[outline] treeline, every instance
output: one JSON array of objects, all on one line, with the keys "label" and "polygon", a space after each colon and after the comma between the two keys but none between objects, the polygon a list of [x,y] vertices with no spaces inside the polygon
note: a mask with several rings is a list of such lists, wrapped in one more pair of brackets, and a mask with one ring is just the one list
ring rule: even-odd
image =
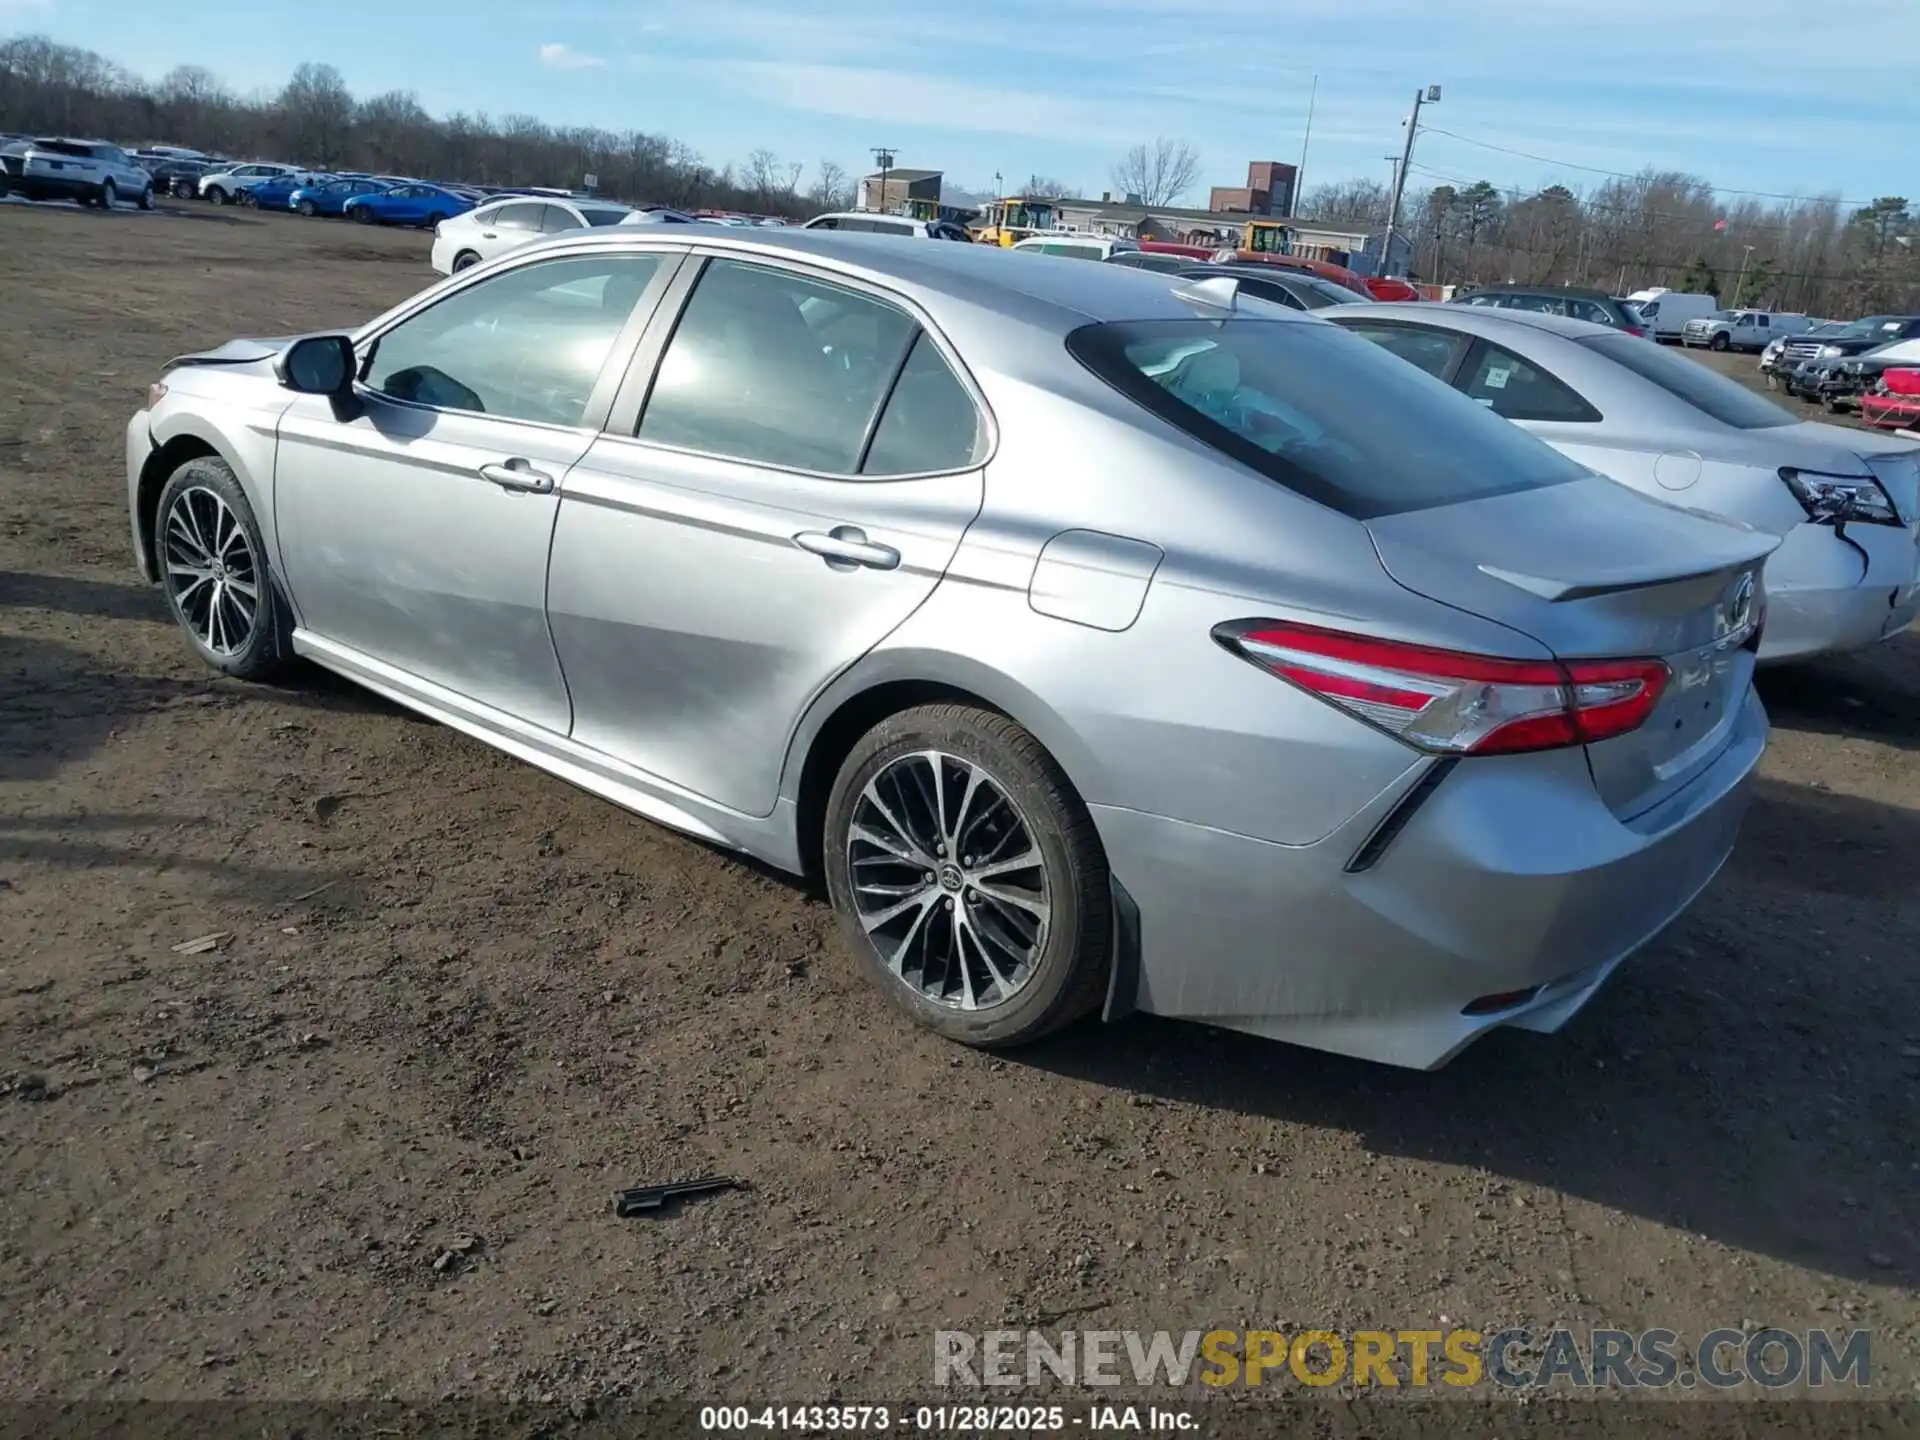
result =
[{"label": "treeline", "polygon": [[730,209],[798,218],[852,204],[854,179],[832,160],[819,161],[803,189],[806,167],[757,150],[740,167],[708,165],[691,147],[673,137],[645,132],[553,127],[530,115],[428,114],[410,91],[355,98],[334,66],[304,63],[279,91],[241,95],[203,66],[179,66],[152,82],[94,53],[35,35],[0,40],[0,131],[112,138],[132,144],[171,143],[242,159],[279,159],[320,169],[354,169],[497,186],[534,185],[578,187],[592,174],[599,192],[631,202]]},{"label": "treeline", "polygon": [[[1920,313],[1920,219],[1902,196],[1849,205],[1835,197],[1795,200],[1728,199],[1698,176],[1649,170],[1637,176],[1607,179],[1583,195],[1558,184],[1536,192],[1503,191],[1488,182],[1408,187],[1397,226],[1413,244],[1413,273],[1443,283],[1573,283],[1624,293],[1655,285],[1716,295],[1728,306],[1753,306],[1841,318],[1873,313]],[[1385,185],[1359,179],[1310,191],[1301,209],[1321,220],[1378,229],[1385,221],[1389,199]]]},{"label": "treeline", "polygon": [[[350,168],[493,185],[579,185],[592,174],[601,192],[632,202],[735,209],[799,218],[854,202],[854,175],[830,159],[808,167],[759,149],[739,165],[712,166],[682,140],[652,132],[553,127],[530,115],[428,114],[409,91],[356,98],[331,65],[303,64],[281,90],[241,95],[202,66],[182,66],[151,82],[90,51],[27,35],[0,42],[0,131],[55,132],[181,144],[240,158],[277,158],[321,168]],[[1699,176],[1650,170],[1636,177],[1608,179],[1582,195],[1558,184],[1536,192],[1503,191],[1490,183],[1408,185],[1398,226],[1412,243],[1414,275],[1443,283],[1577,283],[1621,292],[1656,285],[1715,293],[1727,304],[1766,306],[1828,316],[1920,311],[1920,220],[1901,196],[1848,205],[1837,197],[1802,200],[1725,199]],[[1352,179],[1309,191],[1301,212],[1325,223],[1377,230],[1385,223],[1389,199],[1383,184]],[[1121,186],[1156,188],[1171,164],[1156,161],[1149,176]],[[1035,176],[1025,190],[1065,189]],[[1143,166],[1159,152],[1138,146]]]}]

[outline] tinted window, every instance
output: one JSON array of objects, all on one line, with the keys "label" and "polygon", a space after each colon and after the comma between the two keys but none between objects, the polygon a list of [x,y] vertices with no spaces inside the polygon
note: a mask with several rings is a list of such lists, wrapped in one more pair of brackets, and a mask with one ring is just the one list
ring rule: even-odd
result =
[{"label": "tinted window", "polygon": [[1559,315],[1567,314],[1565,301],[1559,297],[1527,294],[1514,294],[1506,297],[1506,303],[1504,307],[1521,311]]},{"label": "tinted window", "polygon": [[874,228],[873,223],[867,219],[855,217],[847,217],[840,220],[838,227],[841,231],[868,233],[872,232]]},{"label": "tinted window", "polygon": [[1109,257],[1111,263],[1128,267],[1167,273],[1179,273],[1193,268],[1194,262],[1185,257],[1153,252],[1119,252]]},{"label": "tinted window", "polygon": [[978,414],[971,399],[935,345],[923,332],[917,338],[888,400],[860,471],[867,476],[890,476],[968,468],[979,461],[982,438]]},{"label": "tinted window", "polygon": [[1596,302],[1576,297],[1570,297],[1565,302],[1566,312],[1571,318],[1617,328],[1620,320],[1608,308]]},{"label": "tinted window", "polygon": [[1283,284],[1256,277],[1236,276],[1231,278],[1236,280],[1242,292],[1296,310],[1306,308],[1290,288]]},{"label": "tinted window", "polygon": [[545,206],[540,227],[543,233],[552,234],[576,228],[581,228],[581,221],[565,208],[554,205]]},{"label": "tinted window", "polygon": [[1719,422],[1738,429],[1765,429],[1797,423],[1797,417],[1728,377],[1662,347],[1626,336],[1589,338],[1580,342],[1637,374]]},{"label": "tinted window", "polygon": [[1399,325],[1342,323],[1344,328],[1378,345],[1436,378],[1444,378],[1471,342],[1467,337],[1418,327]]},{"label": "tinted window", "polygon": [[810,223],[806,228],[833,229],[840,227],[840,220],[836,217],[822,217]]},{"label": "tinted window", "polygon": [[1462,303],[1470,305],[1491,308],[1506,308],[1509,297],[1491,294],[1480,294],[1467,297]]},{"label": "tinted window", "polygon": [[1251,469],[1318,502],[1362,519],[1536,488],[1579,478],[1588,472],[1528,434],[1482,411],[1458,393],[1373,345],[1329,325],[1244,319],[1231,321],[1154,321],[1087,326],[1069,336],[1068,347],[1081,361],[1143,407]]},{"label": "tinted window", "polygon": [[520,267],[456,293],[380,336],[366,367],[365,384],[393,398],[450,409],[570,426],[581,424],[591,392],[614,341],[659,266],[658,255],[622,255],[562,259]]},{"label": "tinted window", "polygon": [[620,224],[630,212],[623,208],[605,207],[583,207],[582,212],[587,224],[594,227],[602,227]]},{"label": "tinted window", "polygon": [[504,205],[485,218],[487,223],[495,228],[526,231],[537,231],[541,229],[543,213],[547,207],[534,203],[521,202]]},{"label": "tinted window", "polygon": [[783,272],[732,261],[710,262],[681,316],[659,368],[637,433],[643,440],[747,461],[841,475],[855,474],[869,424],[916,330],[909,316],[865,296]]},{"label": "tinted window", "polygon": [[1506,419],[1555,422],[1592,422],[1601,419],[1600,413],[1567,386],[1511,352],[1483,341],[1476,356],[1463,376],[1461,387],[1466,395]]}]

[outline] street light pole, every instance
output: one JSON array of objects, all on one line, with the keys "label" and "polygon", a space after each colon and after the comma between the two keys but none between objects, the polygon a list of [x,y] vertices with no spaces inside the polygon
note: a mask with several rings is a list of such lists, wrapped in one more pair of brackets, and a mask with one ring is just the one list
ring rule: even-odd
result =
[{"label": "street light pole", "polygon": [[881,213],[887,213],[888,175],[895,158],[895,152],[889,147],[875,147],[872,152],[875,162],[880,168],[881,181],[880,200],[876,208]]},{"label": "street light pole", "polygon": [[1312,78],[1309,103],[1306,119],[1300,162],[1295,175],[1287,209],[1289,218],[1299,216],[1301,199],[1304,192],[1304,179],[1317,93],[1317,71]]},{"label": "street light pole", "polygon": [[1396,172],[1384,236],[1380,266],[1382,275],[1386,275],[1391,269],[1393,246],[1407,173],[1423,103],[1438,103],[1441,98],[1441,86],[1430,84],[1416,92],[1413,110],[1406,123],[1406,136],[1400,161]]}]

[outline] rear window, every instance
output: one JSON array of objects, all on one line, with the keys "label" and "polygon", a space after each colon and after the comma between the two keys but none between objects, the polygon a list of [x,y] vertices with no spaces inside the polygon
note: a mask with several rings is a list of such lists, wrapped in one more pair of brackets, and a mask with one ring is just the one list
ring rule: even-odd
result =
[{"label": "rear window", "polygon": [[1723,424],[1745,430],[1772,428],[1796,423],[1799,418],[1733,380],[1658,345],[1624,335],[1586,338],[1579,341]]},{"label": "rear window", "polygon": [[1068,350],[1088,368],[1155,415],[1281,485],[1360,520],[1544,487],[1580,478],[1588,472],[1538,440],[1379,347],[1328,324],[1242,319],[1228,321],[1182,320],[1112,323],[1087,326],[1068,336]]},{"label": "rear window", "polygon": [[580,207],[580,212],[588,225],[598,227],[617,225],[631,212],[623,208],[597,207]]},{"label": "rear window", "polygon": [[42,140],[34,143],[34,149],[48,153],[77,158],[94,158],[103,148],[84,143],[59,140]]}]

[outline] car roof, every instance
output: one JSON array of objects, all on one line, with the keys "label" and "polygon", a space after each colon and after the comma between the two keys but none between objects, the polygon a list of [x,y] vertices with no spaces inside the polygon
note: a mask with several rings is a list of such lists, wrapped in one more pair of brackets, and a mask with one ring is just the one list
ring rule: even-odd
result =
[{"label": "car roof", "polygon": [[[1455,303],[1436,305],[1429,302],[1366,302],[1356,299],[1356,313],[1362,312],[1371,320],[1405,320],[1493,338],[1517,328],[1535,330],[1575,340],[1596,336],[1620,336],[1626,332],[1604,325],[1541,312],[1508,310],[1466,306]],[[1328,308],[1344,311],[1345,305]]]},{"label": "car roof", "polygon": [[1575,298],[1618,301],[1609,291],[1590,288],[1514,282],[1503,282],[1495,284],[1480,285],[1469,288],[1462,294],[1504,293],[1508,294],[1561,296]]},{"label": "car roof", "polygon": [[[944,312],[960,307],[987,311],[1064,332],[1091,321],[1219,318],[1219,311],[1181,298],[1161,275],[1128,267],[1052,258],[1014,262],[997,246],[909,243],[882,235],[798,228],[702,227],[698,235],[681,226],[618,226],[588,235],[565,234],[513,249],[515,257],[546,250],[672,244],[676,249],[727,253],[743,259],[801,259],[855,278],[875,280]],[[1285,323],[1316,323],[1303,312],[1277,312],[1271,317]]]}]

